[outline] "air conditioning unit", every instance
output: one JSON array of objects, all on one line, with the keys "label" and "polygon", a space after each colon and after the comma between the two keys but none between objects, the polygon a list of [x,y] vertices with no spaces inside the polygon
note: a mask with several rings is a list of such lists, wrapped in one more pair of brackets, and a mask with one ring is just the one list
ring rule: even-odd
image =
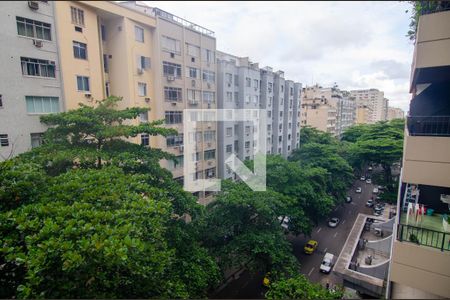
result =
[{"label": "air conditioning unit", "polygon": [[41,48],[43,46],[43,42],[40,40],[33,40],[33,43],[36,47]]},{"label": "air conditioning unit", "polygon": [[143,75],[143,71],[144,72],[142,68],[137,68],[137,74],[141,75],[142,73]]},{"label": "air conditioning unit", "polygon": [[191,86],[194,87],[196,86],[196,81],[194,80],[191,81]]},{"label": "air conditioning unit", "polygon": [[149,103],[151,99],[150,97],[146,97],[145,100],[145,102]]},{"label": "air conditioning unit", "polygon": [[39,5],[38,1],[28,1],[28,5],[30,9],[34,10],[38,10],[39,9]]},{"label": "air conditioning unit", "polygon": [[173,76],[169,76],[171,75],[167,76],[167,80],[170,81],[174,81],[175,79],[175,77]]},{"label": "air conditioning unit", "polygon": [[91,93],[86,93],[84,94],[86,98],[91,98],[92,97]]},{"label": "air conditioning unit", "polygon": [[177,103],[176,102],[172,102],[171,104],[172,106],[176,106]]}]

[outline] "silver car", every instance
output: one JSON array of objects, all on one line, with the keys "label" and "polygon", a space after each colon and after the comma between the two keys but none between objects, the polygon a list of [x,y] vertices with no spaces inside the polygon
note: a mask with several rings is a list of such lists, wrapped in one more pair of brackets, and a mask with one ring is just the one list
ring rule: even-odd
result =
[{"label": "silver car", "polygon": [[338,225],[340,221],[339,218],[334,217],[330,219],[328,223],[328,226],[332,228],[336,228]]}]

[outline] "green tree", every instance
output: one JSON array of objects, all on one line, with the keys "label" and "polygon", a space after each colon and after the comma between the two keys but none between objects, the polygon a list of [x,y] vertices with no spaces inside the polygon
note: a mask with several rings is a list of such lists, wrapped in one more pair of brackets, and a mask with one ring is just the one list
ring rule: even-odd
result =
[{"label": "green tree", "polygon": [[320,284],[312,283],[303,275],[298,275],[291,278],[285,279],[285,278],[275,281],[270,284],[269,290],[266,294],[266,298],[270,300],[285,299],[305,299],[309,300],[318,299],[327,299],[325,300],[341,299],[343,296],[343,291],[340,287],[336,291],[324,289]]},{"label": "green tree", "polygon": [[304,145],[308,144],[309,143],[330,144],[336,144],[337,140],[329,133],[323,132],[313,127],[307,126],[303,127],[301,127],[300,134],[300,148]]}]

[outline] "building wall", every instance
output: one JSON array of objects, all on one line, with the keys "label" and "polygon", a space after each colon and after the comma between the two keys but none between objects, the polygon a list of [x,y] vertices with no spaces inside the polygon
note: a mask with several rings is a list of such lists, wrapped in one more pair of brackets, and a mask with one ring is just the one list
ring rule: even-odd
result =
[{"label": "building wall", "polygon": [[387,99],[385,100],[384,96],[384,92],[377,89],[367,89],[365,90],[352,90],[351,93],[352,96],[355,97],[357,106],[367,106],[370,108],[368,122],[366,123],[372,124],[386,119]]},{"label": "building wall", "polygon": [[387,120],[399,119],[403,119],[404,117],[404,112],[402,109],[393,107],[388,107],[387,118]]},{"label": "building wall", "polygon": [[[60,64],[58,57],[57,36],[55,32],[54,9],[55,2],[39,3],[39,10],[30,9],[27,1],[18,1],[16,2],[0,2],[0,17],[2,30],[0,34],[2,43],[0,45],[1,52],[0,61],[3,71],[0,76],[0,92],[2,104],[0,108],[0,134],[7,134],[9,146],[0,146],[0,161],[27,151],[31,149],[31,134],[44,132],[46,128],[39,120],[40,114],[27,111],[26,96],[49,96],[58,98],[59,111],[64,111],[63,98],[61,92]],[[17,26],[16,17],[21,17],[50,24],[51,28],[51,41],[43,40],[40,48],[35,46],[32,38],[19,35]],[[55,78],[49,78],[23,75],[21,64],[21,57],[46,60],[55,62]]]}]

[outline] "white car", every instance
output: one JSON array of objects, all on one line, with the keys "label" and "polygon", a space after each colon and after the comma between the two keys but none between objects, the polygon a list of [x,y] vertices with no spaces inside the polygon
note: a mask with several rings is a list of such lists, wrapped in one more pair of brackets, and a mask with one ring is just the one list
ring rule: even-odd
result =
[{"label": "white car", "polygon": [[361,187],[357,187],[356,191],[354,192],[359,193],[363,192],[362,191],[362,188]]},{"label": "white car", "polygon": [[334,217],[330,219],[328,223],[328,226],[332,228],[336,228],[338,225],[340,221],[340,219],[335,217]]},{"label": "white car", "polygon": [[369,171],[372,171],[373,169],[370,165],[368,168]]},{"label": "white car", "polygon": [[281,226],[286,230],[288,230],[289,226],[289,222],[290,220],[288,216],[287,218],[287,216],[283,218],[282,216],[279,216],[278,219],[281,222]]},{"label": "white car", "polygon": [[320,268],[320,272],[326,273],[329,274],[334,264],[334,255],[330,253],[326,253],[322,261]]},{"label": "white car", "polygon": [[360,180],[363,181],[366,179],[365,176],[361,176]]},{"label": "white car", "polygon": [[372,182],[370,178],[369,177],[366,181],[367,184],[371,184]]},{"label": "white car", "polygon": [[373,193],[376,194],[380,191],[378,189],[376,186],[373,190]]}]

